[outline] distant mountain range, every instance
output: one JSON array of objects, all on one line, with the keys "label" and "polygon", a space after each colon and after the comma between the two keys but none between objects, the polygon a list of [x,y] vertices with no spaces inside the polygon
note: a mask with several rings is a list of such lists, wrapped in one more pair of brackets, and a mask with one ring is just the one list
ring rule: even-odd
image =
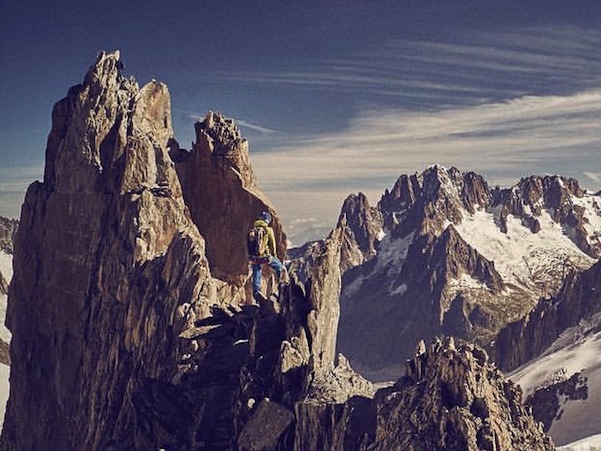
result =
[{"label": "distant mountain range", "polygon": [[[363,194],[350,195],[343,204],[337,226],[345,230],[343,244],[341,306],[338,347],[362,373],[376,380],[392,379],[420,340],[446,335],[464,338],[483,345],[502,369],[510,371],[544,353],[551,356],[575,355],[577,349],[593,346],[601,329],[601,264],[597,262],[601,253],[601,195],[581,189],[577,180],[556,176],[533,176],[525,178],[509,189],[490,188],[482,176],[472,173],[461,173],[458,169],[433,166],[419,173],[400,176],[392,189],[385,191],[376,206],[371,206]],[[584,358],[574,357],[575,361],[583,362],[581,369],[561,362],[561,357],[547,357],[543,373],[537,359],[514,376],[525,387],[535,413],[563,444],[598,432],[597,393],[601,388],[596,369],[601,362],[601,358],[590,352]],[[302,275],[305,264],[310,266],[312,243],[290,252],[296,259],[293,264]],[[552,407],[542,402],[550,397],[563,400]],[[588,422],[576,421],[589,408]],[[584,435],[573,431],[577,423]],[[532,373],[539,375],[535,385],[533,381]]]}]

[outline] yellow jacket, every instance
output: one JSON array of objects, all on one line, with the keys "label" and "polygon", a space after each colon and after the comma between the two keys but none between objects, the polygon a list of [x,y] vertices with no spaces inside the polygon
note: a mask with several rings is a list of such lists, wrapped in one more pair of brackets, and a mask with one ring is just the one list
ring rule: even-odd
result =
[{"label": "yellow jacket", "polygon": [[277,258],[275,235],[273,229],[262,219],[256,219],[252,226],[258,227],[262,227],[266,230],[265,239],[267,240],[267,244],[266,248],[269,255],[275,256]]}]

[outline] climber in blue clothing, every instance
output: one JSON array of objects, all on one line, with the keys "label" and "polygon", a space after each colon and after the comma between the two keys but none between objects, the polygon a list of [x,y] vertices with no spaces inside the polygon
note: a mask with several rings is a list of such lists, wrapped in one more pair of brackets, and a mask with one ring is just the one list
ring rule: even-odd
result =
[{"label": "climber in blue clothing", "polygon": [[252,271],[253,296],[256,298],[262,296],[261,291],[261,273],[263,264],[267,264],[275,271],[278,282],[284,269],[282,264],[277,255],[275,236],[273,229],[269,225],[272,219],[270,212],[264,211],[254,222],[248,233],[247,242],[248,253]]}]

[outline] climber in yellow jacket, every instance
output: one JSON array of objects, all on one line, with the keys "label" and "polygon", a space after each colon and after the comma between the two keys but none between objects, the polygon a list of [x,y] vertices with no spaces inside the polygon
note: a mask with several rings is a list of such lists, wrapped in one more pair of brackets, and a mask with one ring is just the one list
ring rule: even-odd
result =
[{"label": "climber in yellow jacket", "polygon": [[259,218],[255,220],[248,234],[247,243],[248,253],[252,271],[253,296],[256,298],[261,296],[261,273],[263,264],[268,264],[276,273],[277,280],[279,281],[281,274],[283,270],[283,266],[277,255],[275,236],[273,229],[269,225],[272,219],[271,215],[268,211],[263,211]]}]

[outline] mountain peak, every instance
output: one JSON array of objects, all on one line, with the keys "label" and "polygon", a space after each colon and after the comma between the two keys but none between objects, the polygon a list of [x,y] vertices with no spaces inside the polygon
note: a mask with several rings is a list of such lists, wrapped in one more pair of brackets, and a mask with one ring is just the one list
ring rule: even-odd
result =
[{"label": "mountain peak", "polygon": [[[404,449],[409,451],[427,449],[463,450],[467,451],[490,450],[512,450],[524,448],[543,451],[555,449],[551,441],[521,403],[521,393],[518,387],[505,380],[504,376],[489,361],[485,351],[469,343],[451,338],[440,339],[436,338],[429,347],[420,341],[412,358],[407,361],[406,375],[397,382],[380,406],[382,417],[378,423],[374,450]],[[416,443],[414,437],[421,437],[420,443]]]},{"label": "mountain peak", "polygon": [[231,151],[247,140],[242,136],[238,127],[235,123],[233,119],[227,118],[220,112],[209,111],[203,121],[198,121],[195,126],[197,134],[204,132],[215,142],[213,152],[217,154],[225,154]]}]

